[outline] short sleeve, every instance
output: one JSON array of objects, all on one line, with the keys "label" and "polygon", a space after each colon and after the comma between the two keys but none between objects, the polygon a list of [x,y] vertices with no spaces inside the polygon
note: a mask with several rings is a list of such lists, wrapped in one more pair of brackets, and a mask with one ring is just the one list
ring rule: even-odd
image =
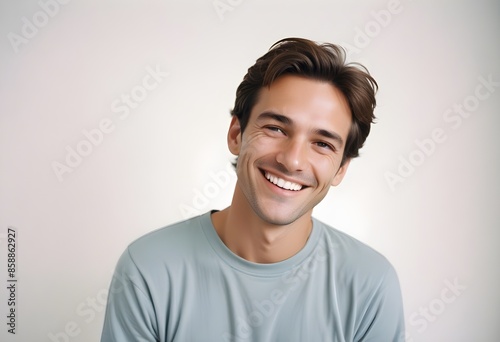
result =
[{"label": "short sleeve", "polygon": [[101,342],[146,342],[158,341],[157,327],[154,310],[151,299],[147,291],[147,287],[141,274],[131,257],[128,248],[122,255],[118,263],[110,285],[107,303],[103,330],[101,338]]},{"label": "short sleeve", "polygon": [[386,341],[399,342],[405,340],[405,331],[403,306],[401,292],[398,277],[392,265],[389,266],[379,285],[374,291],[372,296],[365,309],[363,317],[357,333],[354,340],[361,342],[375,342]]}]

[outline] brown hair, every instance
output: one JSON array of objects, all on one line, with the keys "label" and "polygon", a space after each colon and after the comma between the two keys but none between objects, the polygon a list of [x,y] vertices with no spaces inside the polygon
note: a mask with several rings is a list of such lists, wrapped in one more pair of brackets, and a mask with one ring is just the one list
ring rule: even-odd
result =
[{"label": "brown hair", "polygon": [[342,92],[348,102],[352,115],[352,124],[348,135],[342,161],[342,165],[346,160],[359,156],[358,151],[363,145],[370,131],[370,124],[374,121],[375,117],[373,112],[376,105],[375,94],[378,89],[377,83],[364,66],[356,63],[346,64],[344,49],[336,45],[328,43],[319,44],[303,38],[285,38],[273,44],[268,52],[257,60],[255,64],[249,68],[241,83],[237,88],[235,104],[231,114],[236,116],[240,122],[242,134],[247,124],[251,111],[257,101],[260,90],[264,87],[268,87],[280,76],[290,74],[329,82]]}]

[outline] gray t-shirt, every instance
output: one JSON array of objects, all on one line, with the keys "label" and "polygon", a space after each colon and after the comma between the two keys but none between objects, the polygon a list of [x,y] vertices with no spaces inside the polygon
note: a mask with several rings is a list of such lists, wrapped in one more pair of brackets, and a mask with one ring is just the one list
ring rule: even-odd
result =
[{"label": "gray t-shirt", "polygon": [[304,248],[289,259],[274,264],[258,264],[242,259],[229,250],[220,239],[211,223],[210,212],[152,232],[133,242],[120,258],[110,288],[101,342],[155,341],[202,342],[222,341],[239,342],[297,342],[362,341],[387,342],[404,340],[404,322],[400,289],[397,276],[392,266],[383,256],[357,240],[314,219],[312,232]]}]

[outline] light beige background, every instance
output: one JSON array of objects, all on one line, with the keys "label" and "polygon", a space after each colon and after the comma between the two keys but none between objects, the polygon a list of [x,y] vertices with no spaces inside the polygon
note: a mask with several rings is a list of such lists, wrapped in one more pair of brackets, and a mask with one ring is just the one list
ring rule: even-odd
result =
[{"label": "light beige background", "polygon": [[[52,16],[46,14],[38,1],[2,2],[0,6],[0,171],[0,340],[5,341],[98,341],[103,321],[106,293],[115,263],[127,244],[144,233],[195,214],[228,205],[236,177],[227,165],[231,159],[224,140],[236,89],[248,67],[278,39],[292,35],[338,43],[350,48],[349,60],[364,63],[380,83],[376,122],[360,158],[354,161],[343,184],[332,191],[315,212],[317,217],[373,246],[389,258],[399,273],[404,299],[409,341],[494,342],[500,334],[499,200],[500,86],[481,87],[480,77],[500,83],[500,5],[495,1],[289,1],[238,0],[156,1],[72,1],[47,7]],[[18,280],[17,335],[7,334],[6,232],[9,225],[18,229]],[[64,164],[69,150],[93,146],[77,167],[57,178],[53,163]],[[120,96],[132,93],[144,99],[123,119],[111,106],[122,105]],[[96,146],[90,145],[82,130],[95,131],[103,120],[113,127]],[[167,73],[153,90],[140,90],[149,67]],[[440,141],[424,155],[416,142],[427,141],[436,129]],[[405,171],[402,160],[419,164],[392,185],[385,178]],[[456,104],[465,104],[470,113],[459,122]],[[29,32],[27,21],[39,27]],[[19,40],[24,31],[32,37]]]}]

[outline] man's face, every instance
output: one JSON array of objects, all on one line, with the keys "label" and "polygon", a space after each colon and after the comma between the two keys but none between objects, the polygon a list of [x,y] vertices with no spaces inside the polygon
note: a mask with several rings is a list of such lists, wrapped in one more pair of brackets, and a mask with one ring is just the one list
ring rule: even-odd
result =
[{"label": "man's face", "polygon": [[290,75],[286,75],[278,79],[268,88],[263,88],[259,94],[257,102],[251,112],[248,123],[242,135],[238,119],[233,118],[228,134],[229,151],[238,156],[237,169],[237,192],[243,201],[265,222],[277,225],[290,224],[306,214],[311,215],[313,209],[326,195],[331,185],[339,185],[344,175],[349,162],[340,167],[345,144],[351,125],[351,113],[347,102],[341,92],[329,83]]}]

